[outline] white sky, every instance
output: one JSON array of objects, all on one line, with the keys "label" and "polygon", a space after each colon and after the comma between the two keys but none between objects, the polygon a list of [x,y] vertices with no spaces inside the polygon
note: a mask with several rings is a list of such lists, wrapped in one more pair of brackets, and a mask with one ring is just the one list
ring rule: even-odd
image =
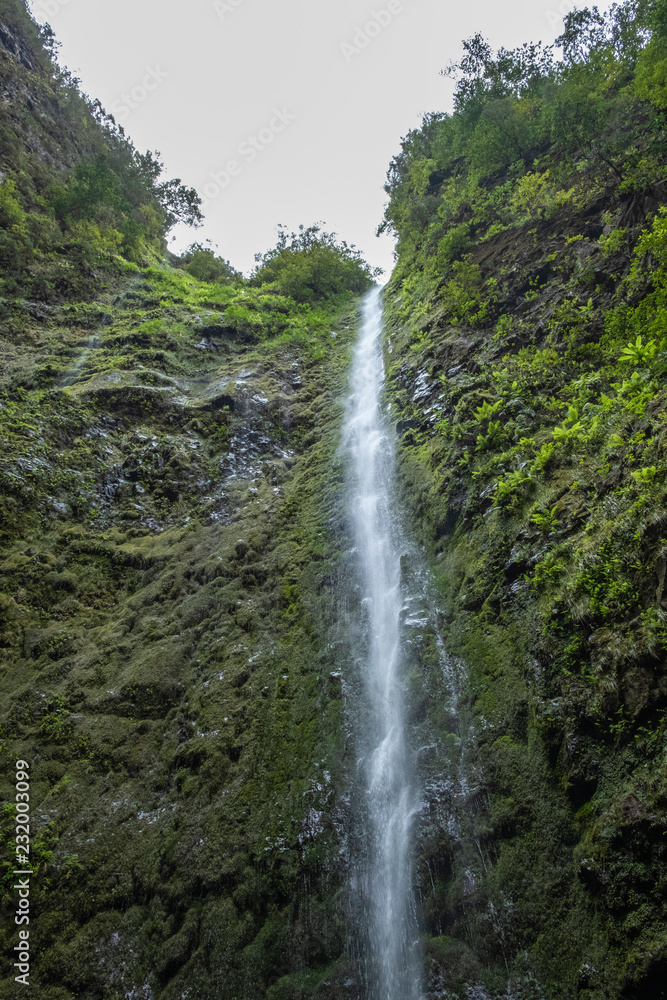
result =
[{"label": "white sky", "polygon": [[[318,221],[360,249],[371,263],[391,270],[393,242],[387,237],[374,237],[387,198],[382,188],[390,158],[398,152],[401,137],[418,125],[424,112],[450,109],[452,86],[438,71],[460,56],[460,41],[479,30],[496,46],[514,47],[526,41],[554,41],[563,13],[574,5],[570,0],[351,0],[112,0],[31,0],[37,21],[49,21],[62,45],[60,59],[81,81],[82,89],[100,101],[123,124],[139,150],[160,150],[168,178],[177,176],[207,199],[204,228],[179,232],[171,248],[178,252],[191,242],[210,238],[235,267],[247,272],[253,265],[253,254],[275,245],[278,222],[292,229]],[[231,160],[237,163],[230,177],[220,173]],[[611,4],[603,0],[597,5],[605,11]],[[363,37],[356,32],[372,24]]]}]

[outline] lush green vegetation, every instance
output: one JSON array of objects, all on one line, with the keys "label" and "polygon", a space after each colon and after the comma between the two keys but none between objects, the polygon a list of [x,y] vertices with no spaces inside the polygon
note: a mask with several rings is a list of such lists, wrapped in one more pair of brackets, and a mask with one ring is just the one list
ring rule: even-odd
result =
[{"label": "lush green vegetation", "polygon": [[45,303],[88,297],[123,270],[124,262],[142,263],[152,255],[164,253],[166,232],[178,221],[196,225],[201,219],[198,195],[178,180],[161,180],[163,168],[156,154],[138,152],[122,130],[98,103],[86,99],[78,90],[78,81],[56,63],[56,45],[49,28],[39,29],[19,6],[9,4],[6,14],[10,41],[19,54],[0,49],[0,78],[5,91],[12,95],[11,113],[5,108],[0,123],[0,140],[2,144],[2,184],[0,188],[0,265],[2,269],[0,296],[22,295]]},{"label": "lush green vegetation", "polygon": [[181,256],[182,265],[188,272],[200,281],[220,283],[225,284],[240,278],[240,274],[232,266],[229,262],[217,255],[211,246],[205,246],[199,243],[193,243]]},{"label": "lush green vegetation", "polygon": [[[140,153],[55,61],[54,36],[35,27],[19,0],[1,0],[12,49],[0,48],[0,77],[13,102],[2,105],[0,176],[0,664],[3,797],[12,801],[12,762],[20,756],[33,762],[33,983],[45,1000],[208,997],[333,1000],[350,994],[345,922],[345,733],[340,668],[346,654],[338,626],[347,539],[336,448],[358,296],[376,277],[354,249],[316,225],[279,235],[247,280],[209,246],[194,243],[180,259],[166,254],[164,236],[177,218],[197,224],[198,199],[178,181],[164,182],[156,155]],[[431,114],[405,140],[389,171],[386,226],[398,235],[397,265],[386,294],[389,392],[399,433],[401,491],[444,598],[441,621],[410,625],[408,687],[427,805],[419,821],[418,866],[429,996],[443,1000],[478,995],[559,1000],[632,1000],[664,996],[667,652],[665,438],[667,415],[667,3],[630,0],[603,16],[593,8],[568,15],[558,51],[531,45],[494,54],[480,35],[464,43],[452,114]],[[0,818],[1,837],[12,846],[12,808]],[[443,677],[439,630],[454,661]],[[1,905],[10,917],[14,898],[6,876]],[[9,919],[1,932],[5,954],[15,942]],[[24,995],[7,973],[2,996]]]},{"label": "lush green vegetation", "polygon": [[[153,267],[132,271],[116,301],[71,304],[44,316],[15,306],[0,404],[2,507],[0,617],[3,797],[12,802],[11,762],[22,753],[31,763],[31,796],[34,803],[31,931],[33,988],[52,1000],[85,995],[112,997],[149,982],[155,995],[177,997],[191,987],[203,998],[218,996],[220,983],[238,998],[292,995],[302,982],[336,996],[346,972],[337,839],[331,819],[341,781],[341,689],[327,650],[333,553],[326,528],[338,498],[328,479],[338,442],[339,407],[355,313],[337,311],[337,338],[331,339],[332,315],[307,310],[275,325],[292,300],[197,280],[181,270]],[[12,912],[15,879],[9,872],[2,882],[2,910]],[[10,810],[0,828],[7,849],[15,833]],[[14,926],[4,923],[3,949],[12,950]],[[6,996],[19,996],[9,976],[0,986]]]},{"label": "lush green vegetation", "polygon": [[[31,21],[22,3],[1,1],[0,78],[13,100],[0,108],[0,645],[2,818],[2,949],[8,955],[16,942],[14,877],[5,863],[14,845],[13,762],[23,755],[31,764],[31,988],[46,1000],[136,996],[170,998],[340,996],[346,976],[343,880],[335,818],[344,770],[341,685],[330,645],[335,606],[330,594],[338,555],[329,531],[341,503],[334,475],[349,347],[356,323],[356,296],[373,276],[355,251],[313,226],[267,253],[249,281],[209,246],[194,243],[180,259],[166,253],[165,235],[176,220],[198,223],[198,198],[178,181],[164,182],[156,155],[137,153],[125,135],[54,61],[55,40]],[[23,995],[9,964],[0,977],[3,997]]]},{"label": "lush green vegetation", "polygon": [[453,114],[427,114],[421,128],[408,134],[390,168],[386,188],[390,200],[382,227],[398,234],[399,271],[413,265],[428,278],[439,280],[465,258],[472,242],[490,238],[525,218],[551,218],[570,207],[581,210],[605,193],[605,185],[613,178],[625,194],[661,178],[661,110],[665,101],[660,81],[667,43],[662,2],[629,0],[615,6],[607,19],[594,8],[567,15],[564,34],[556,41],[563,49],[563,60],[556,60],[553,48],[527,44],[515,50],[493,53],[480,34],[465,42],[463,59],[444,72],[457,78]]},{"label": "lush green vegetation", "polygon": [[[460,63],[449,70],[457,79],[453,114],[431,114],[406,139],[388,174],[389,203],[384,224],[398,234],[398,260],[386,298],[391,341],[391,391],[399,421],[404,498],[431,553],[447,604],[446,642],[469,666],[458,731],[475,733],[464,753],[479,785],[474,807],[462,825],[480,848],[477,860],[460,844],[422,843],[423,886],[432,941],[433,975],[458,990],[477,976],[492,984],[504,968],[529,992],[534,975],[548,997],[659,997],[664,987],[667,914],[662,893],[667,870],[664,851],[667,610],[664,590],[667,510],[665,445],[667,349],[666,250],[667,156],[664,87],[667,11],[664,3],[631,1],[603,16],[594,8],[568,14],[558,52],[531,45],[494,54],[480,35],[466,42]],[[478,872],[476,892],[466,896],[464,868]]]},{"label": "lush green vegetation", "polygon": [[277,245],[265,253],[256,255],[257,264],[250,282],[256,285],[270,285],[299,302],[315,302],[336,296],[362,293],[371,287],[374,279],[381,273],[380,269],[373,269],[363,260],[360,251],[344,242],[336,243],[335,235],[322,230],[318,223],[309,227],[300,226],[298,233],[289,234],[280,228]]},{"label": "lush green vegetation", "polygon": [[[78,91],[78,81],[56,63],[57,44],[49,27],[40,29],[28,18],[22,5],[9,4],[7,12],[15,17],[19,53],[25,65],[13,53],[0,48],[0,81],[14,97],[12,113],[3,113],[0,123],[2,150],[0,197],[0,297],[22,297],[47,303],[90,298],[102,288],[110,288],[127,273],[127,263],[145,266],[163,259],[166,252],[165,236],[177,221],[196,226],[201,220],[199,195],[176,180],[164,180],[159,154],[139,153],[124,132],[96,101],[91,101]],[[315,224],[291,235],[281,230],[276,247],[260,255],[249,285],[303,304],[315,305],[356,294],[370,287],[376,275],[356,250]],[[176,264],[200,281],[239,285],[241,275],[211,248],[194,242]],[[41,157],[34,156],[35,143],[44,151]]]}]

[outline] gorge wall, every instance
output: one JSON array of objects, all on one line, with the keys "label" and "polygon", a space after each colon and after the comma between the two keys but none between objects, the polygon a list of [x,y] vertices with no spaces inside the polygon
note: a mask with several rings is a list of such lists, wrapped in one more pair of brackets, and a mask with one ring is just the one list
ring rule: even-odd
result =
[{"label": "gorge wall", "polygon": [[605,19],[591,11],[565,19],[564,62],[553,67],[550,52],[534,47],[494,55],[479,36],[465,44],[452,116],[431,115],[406,140],[388,175],[387,223],[399,235],[397,265],[386,293],[389,388],[398,435],[403,498],[437,578],[445,609],[441,633],[450,656],[464,663],[458,727],[449,725],[468,776],[459,835],[427,830],[420,842],[421,881],[433,979],[439,988],[481,976],[480,962],[543,996],[632,997],[665,996],[665,706],[666,702],[665,501],[665,103],[656,68],[666,58],[660,7],[625,4]]},{"label": "gorge wall", "polygon": [[[359,319],[359,286],[317,301],[271,280],[253,285],[212,256],[173,259],[162,239],[174,218],[197,217],[187,188],[160,188],[151,162],[138,158],[99,107],[83,99],[20,2],[0,1],[0,267],[0,487],[0,685],[4,859],[2,956],[14,947],[14,761],[31,763],[31,993],[45,1000],[251,1000],[362,999],[350,922],[353,746],[349,710],[355,667],[348,631],[359,615],[340,431]],[[667,63],[661,5],[625,3],[607,20],[569,18],[562,66],[536,50],[494,56],[479,39],[468,42],[453,115],[431,115],[406,140],[389,173],[387,223],[398,235],[397,266],[384,292],[386,400],[397,435],[399,491],[408,540],[403,556],[406,719],[423,798],[415,829],[415,891],[422,935],[425,995],[431,1000],[622,1000],[664,997],[667,966],[665,705],[667,701],[665,441],[667,258],[664,67]],[[8,961],[0,970],[0,997],[24,997]]]},{"label": "gorge wall", "polygon": [[[351,341],[357,335],[355,297],[320,308],[229,280],[206,282],[168,261],[159,233],[161,205],[133,170],[131,149],[56,67],[22,5],[2,4],[0,63],[3,84],[2,291],[2,384],[0,392],[2,741],[4,817],[2,954],[10,955],[16,938],[13,864],[15,759],[30,762],[31,840],[31,992],[47,1000],[68,997],[281,997],[303,992],[338,996],[345,973],[344,866],[337,829],[344,824],[342,690],[331,588],[342,514],[335,468]],[[0,973],[2,996],[23,996],[9,961]],[[64,192],[77,199],[76,211],[52,207]],[[113,203],[94,201],[111,183],[118,187]]]}]

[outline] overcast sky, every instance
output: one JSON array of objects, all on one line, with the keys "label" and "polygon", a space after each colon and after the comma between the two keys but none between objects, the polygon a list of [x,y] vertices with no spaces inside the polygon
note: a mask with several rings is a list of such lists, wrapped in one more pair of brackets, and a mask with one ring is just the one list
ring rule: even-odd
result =
[{"label": "overcast sky", "polygon": [[[554,39],[573,0],[283,0],[87,0],[31,0],[37,21],[49,21],[62,45],[60,59],[81,81],[82,89],[112,112],[140,149],[160,150],[168,175],[195,187],[205,201],[205,227],[178,233],[171,248],[178,252],[194,240],[211,239],[234,266],[247,272],[253,265],[253,255],[275,244],[277,223],[291,229],[320,220],[349,242],[356,244],[373,264],[391,270],[393,242],[387,237],[374,237],[386,200],[383,185],[388,164],[408,130],[418,125],[424,112],[450,109],[452,84],[438,72],[460,55],[460,41],[479,30],[497,47]],[[601,10],[611,3],[597,0]]]}]

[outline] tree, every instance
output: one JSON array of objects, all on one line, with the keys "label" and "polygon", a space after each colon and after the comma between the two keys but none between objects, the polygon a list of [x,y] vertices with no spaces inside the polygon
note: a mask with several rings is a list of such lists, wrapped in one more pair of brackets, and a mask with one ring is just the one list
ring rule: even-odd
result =
[{"label": "tree", "polygon": [[556,70],[552,46],[543,47],[541,43],[526,43],[514,50],[499,49],[495,58],[488,43],[478,31],[472,38],[462,41],[464,54],[459,63],[451,63],[440,75],[456,79],[456,87],[454,95],[454,108],[457,113],[477,119],[485,102],[510,97],[520,97],[536,92],[543,81],[554,74]]},{"label": "tree", "polygon": [[173,227],[178,221],[190,226],[197,227],[203,223],[203,216],[200,209],[201,199],[194,188],[188,188],[177,178],[162,183],[154,187],[154,194],[157,201],[165,213],[165,223],[167,231]]},{"label": "tree", "polygon": [[299,302],[313,302],[341,294],[350,293],[358,294],[368,289],[382,272],[381,268],[373,268],[364,261],[359,250],[343,241],[336,243],[336,234],[325,232],[319,223],[307,227],[299,226],[299,233],[289,233],[280,225],[278,229],[278,240],[276,246],[265,253],[254,255],[257,265],[250,279],[252,285],[276,284],[281,292]]},{"label": "tree", "polygon": [[181,257],[187,271],[197,279],[206,282],[229,283],[236,278],[240,277],[240,272],[234,269],[230,263],[217,255],[211,246],[205,246],[200,243],[194,243],[185,250]]},{"label": "tree", "polygon": [[664,11],[664,0],[624,0],[624,2],[613,4],[607,15],[602,15],[597,6],[572,11],[564,18],[564,31],[555,41],[563,50],[564,63],[568,66],[585,63],[595,62],[595,57],[607,50],[617,59],[634,65],[639,53],[648,40],[653,26],[661,17],[660,10]]}]

